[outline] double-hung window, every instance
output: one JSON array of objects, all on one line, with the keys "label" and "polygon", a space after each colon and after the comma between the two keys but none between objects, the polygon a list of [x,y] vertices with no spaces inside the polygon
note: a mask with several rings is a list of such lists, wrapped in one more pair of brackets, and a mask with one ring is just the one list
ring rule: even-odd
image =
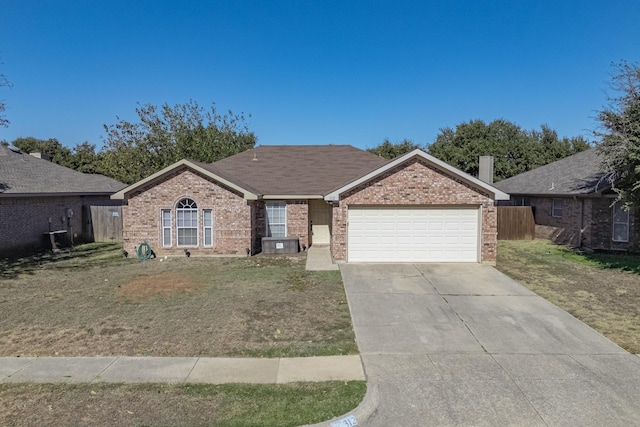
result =
[{"label": "double-hung window", "polygon": [[213,213],[211,209],[203,209],[203,244],[205,247],[209,247],[213,246]]},{"label": "double-hung window", "polygon": [[170,247],[172,243],[171,240],[171,210],[162,210],[161,216],[162,226],[162,243],[163,247]]},{"label": "double-hung window", "polygon": [[198,211],[196,203],[194,200],[186,198],[179,201],[176,208],[177,246],[198,246]]},{"label": "double-hung window", "polygon": [[552,198],[552,217],[561,218],[563,213],[563,200],[554,198],[553,200]]},{"label": "double-hung window", "polygon": [[280,201],[278,202],[267,202],[266,206],[267,220],[267,237],[287,237],[286,220],[286,202]]},{"label": "double-hung window", "polygon": [[624,203],[621,201],[617,201],[612,208],[613,225],[612,232],[612,240],[616,242],[629,242],[629,210],[624,207]]}]

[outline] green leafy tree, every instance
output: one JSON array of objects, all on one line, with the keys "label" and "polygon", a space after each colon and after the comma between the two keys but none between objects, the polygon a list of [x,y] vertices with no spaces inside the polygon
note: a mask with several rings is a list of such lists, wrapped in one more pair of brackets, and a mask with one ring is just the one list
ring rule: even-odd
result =
[{"label": "green leafy tree", "polygon": [[457,125],[455,129],[449,128],[442,129],[434,142],[427,148],[430,154],[471,175],[477,176],[479,167],[479,156],[494,156],[494,178],[496,182],[527,171],[589,148],[589,143],[581,137],[559,139],[557,133],[544,124],[539,131],[527,131],[515,124],[503,119],[499,119],[487,124],[481,120],[474,120]]},{"label": "green leafy tree", "polygon": [[609,98],[609,105],[598,113],[598,119],[601,125],[601,130],[594,133],[601,139],[598,149],[603,156],[609,180],[618,195],[619,200],[623,200],[627,206],[640,204],[640,68],[637,64],[621,63],[614,65],[618,73],[613,77],[612,84],[613,89],[618,92],[619,96]]},{"label": "green leafy tree", "polygon": [[386,137],[383,142],[379,145],[373,148],[367,149],[367,151],[384,158],[388,159],[392,159],[396,157],[400,156],[417,149],[422,148],[417,144],[413,143],[411,140],[405,139],[398,143],[393,143]]},{"label": "green leafy tree", "polygon": [[254,147],[256,140],[255,135],[249,131],[243,114],[237,115],[229,111],[221,116],[217,111],[213,103],[209,109],[205,109],[192,100],[185,104],[179,104],[172,107],[167,104],[160,106],[146,105],[135,108],[139,121],[134,123],[119,119],[115,125],[104,126],[107,135],[103,149],[98,153],[101,157],[101,170],[106,174],[125,183],[132,183],[152,174],[183,158],[210,163]]},{"label": "green leafy tree", "polygon": [[72,167],[71,158],[72,153],[70,149],[62,145],[56,138],[52,138],[45,140],[32,137],[21,137],[16,139],[12,143],[12,145],[20,149],[22,152],[27,153],[40,152],[48,155],[52,162],[67,167]]},{"label": "green leafy tree", "polygon": [[80,172],[93,174],[102,173],[101,167],[101,156],[96,151],[96,146],[86,141],[75,146],[72,150],[69,161],[70,165],[69,167]]}]

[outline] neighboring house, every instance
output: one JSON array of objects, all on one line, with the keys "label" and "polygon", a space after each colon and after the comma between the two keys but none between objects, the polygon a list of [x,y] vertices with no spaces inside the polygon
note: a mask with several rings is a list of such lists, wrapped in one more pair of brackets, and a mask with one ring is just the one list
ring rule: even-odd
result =
[{"label": "neighboring house", "polygon": [[48,232],[58,231],[68,239],[73,238],[77,241],[90,239],[92,229],[89,209],[93,204],[104,205],[120,204],[110,199],[111,195],[126,185],[105,176],[81,173],[53,163],[45,159],[22,153],[18,150],[0,145],[0,255],[5,255],[15,251],[35,250],[50,246]]},{"label": "neighboring house", "polygon": [[264,236],[279,239],[298,238],[300,246],[329,245],[334,260],[344,262],[396,261],[401,262],[496,262],[496,200],[508,199],[508,195],[418,150],[392,160],[386,160],[351,146],[326,145],[322,146],[261,146],[211,164],[182,160],[116,193],[113,198],[125,200],[123,237],[125,249],[130,250],[147,241],[158,255],[180,254],[187,248],[192,255],[259,253]]},{"label": "neighboring house", "polygon": [[640,220],[637,206],[628,211],[623,209],[621,202],[614,202],[617,196],[606,179],[606,174],[602,166],[602,159],[595,148],[593,148],[494,184],[498,188],[511,195],[510,204],[533,206],[536,224],[539,231],[546,232],[555,241],[577,247],[583,247],[600,250],[640,250]]}]

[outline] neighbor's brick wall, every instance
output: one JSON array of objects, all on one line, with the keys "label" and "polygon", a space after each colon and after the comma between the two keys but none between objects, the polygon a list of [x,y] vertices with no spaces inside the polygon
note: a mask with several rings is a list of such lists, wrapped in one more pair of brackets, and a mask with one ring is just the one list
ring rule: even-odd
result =
[{"label": "neighbor's brick wall", "polygon": [[[51,218],[51,230],[68,230],[73,236],[75,244],[86,240],[85,232],[89,218],[87,217],[88,207],[92,205],[116,205],[122,203],[118,201],[113,201],[107,196],[72,196],[58,197],[52,197],[0,198],[0,254],[6,255],[16,251],[37,251],[43,249],[50,249],[50,244],[47,235],[45,240],[44,233],[50,231],[49,218]],[[72,209],[74,214],[69,221],[61,219],[68,208]]]},{"label": "neighbor's brick wall", "polygon": [[[128,251],[132,251],[145,240],[158,255],[172,254],[181,255],[185,247],[177,247],[176,222],[175,208],[178,201],[184,198],[189,198],[195,201],[199,210],[198,227],[198,247],[188,249],[192,255],[215,254],[246,254],[246,249],[252,248],[253,240],[251,219],[257,215],[255,207],[235,191],[211,181],[185,168],[177,171],[158,181],[151,184],[132,195],[123,211],[124,222],[123,231],[124,248]],[[204,247],[202,232],[202,209],[213,209],[213,247]],[[167,248],[162,247],[161,212],[164,208],[171,210],[172,228],[172,246]]]},{"label": "neighbor's brick wall", "polygon": [[537,236],[551,239],[555,243],[578,247],[582,246],[588,248],[602,250],[630,250],[635,251],[640,250],[639,209],[631,209],[629,225],[629,242],[613,242],[612,237],[612,210],[611,205],[613,198],[592,198],[576,199],[568,197],[564,198],[557,198],[562,200],[563,212],[561,218],[552,216],[552,198],[546,197],[531,197],[530,203],[534,210],[537,232]]},{"label": "neighbor's brick wall", "polygon": [[589,247],[594,249],[611,250],[630,250],[635,251],[640,250],[640,237],[638,228],[638,218],[639,212],[638,208],[631,208],[629,218],[629,242],[614,242],[612,239],[613,226],[612,209],[611,205],[613,201],[612,199],[593,199],[592,220],[592,228],[590,232],[591,239]]},{"label": "neighbor's brick wall", "polygon": [[[591,209],[591,201],[587,199],[557,198],[562,204],[562,217],[552,217],[553,198],[545,197],[530,197],[530,204],[533,208],[535,223],[539,225],[556,228],[550,234],[551,240],[557,243],[576,247],[580,246],[581,234],[581,229],[583,222],[583,200],[584,202],[584,224],[588,226],[588,213]],[[584,245],[590,240],[590,231],[587,226],[582,236]]]},{"label": "neighbor's brick wall", "polygon": [[348,205],[402,205],[406,206],[455,205],[480,206],[482,219],[481,244],[481,263],[495,263],[497,243],[497,215],[494,201],[486,194],[480,193],[466,184],[440,172],[418,159],[414,159],[389,171],[377,178],[352,190],[341,197],[340,202],[333,205],[333,232],[331,249],[334,259],[346,261],[347,211]]}]

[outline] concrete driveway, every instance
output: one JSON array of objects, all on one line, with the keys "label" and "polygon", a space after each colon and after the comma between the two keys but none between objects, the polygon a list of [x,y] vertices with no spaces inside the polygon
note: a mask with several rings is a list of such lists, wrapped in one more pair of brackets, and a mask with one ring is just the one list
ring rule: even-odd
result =
[{"label": "concrete driveway", "polygon": [[489,266],[470,264],[345,264],[340,266],[352,315],[356,336],[370,387],[378,387],[379,399],[377,411],[360,425],[377,426],[617,426],[640,425],[640,357],[628,353],[586,325]]}]

